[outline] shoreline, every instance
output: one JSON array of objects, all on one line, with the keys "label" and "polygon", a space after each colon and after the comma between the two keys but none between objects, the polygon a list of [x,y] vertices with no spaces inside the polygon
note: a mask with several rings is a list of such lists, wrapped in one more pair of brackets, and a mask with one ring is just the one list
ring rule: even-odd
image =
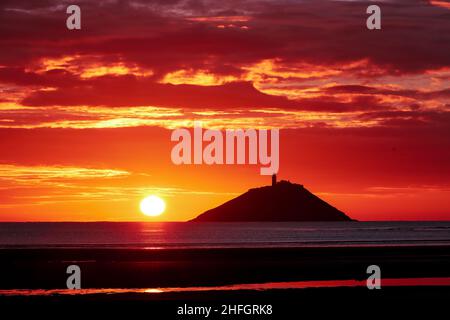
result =
[{"label": "shoreline", "polygon": [[[177,249],[166,250],[85,248],[31,249],[0,249],[0,274],[7,275],[0,280],[0,307],[3,312],[9,311],[15,314],[38,315],[62,318],[70,309],[70,316],[85,317],[86,313],[117,318],[141,317],[145,315],[153,319],[290,319],[312,314],[319,318],[330,317],[361,318],[361,313],[352,311],[360,310],[372,312],[377,315],[392,314],[416,316],[416,311],[424,311],[429,315],[435,314],[439,316],[446,312],[450,295],[450,246],[420,246],[369,247],[267,248]],[[59,294],[64,291],[67,278],[66,267],[75,263],[81,267],[81,287],[87,294]],[[238,306],[271,306],[272,315],[223,314],[219,311],[226,305],[228,309]],[[372,263],[381,267],[381,290],[370,290],[364,285],[368,277],[366,270]],[[211,309],[208,317],[203,314],[192,315],[178,314],[199,306]],[[6,290],[20,290],[15,294],[1,295]],[[33,294],[26,294],[26,290],[35,290]],[[391,278],[399,278],[390,285]],[[404,286],[405,281],[414,281]],[[258,283],[266,284],[258,288]]]},{"label": "shoreline", "polygon": [[164,287],[215,286],[235,284],[302,281],[351,280],[363,280],[368,278],[366,270],[369,265],[380,265],[382,278],[443,278],[450,277],[450,245],[435,246],[423,246],[315,247],[289,248],[238,248],[202,249],[170,249],[166,250],[95,248],[0,249],[0,274],[9,275],[0,281],[0,289],[65,289],[67,275],[66,268],[73,264],[79,265],[82,273],[82,288],[147,288]]},{"label": "shoreline", "polygon": [[[152,288],[107,288],[85,289],[18,289],[0,290],[0,297],[29,296],[27,297],[36,296],[89,296],[101,294],[115,295],[134,294],[157,294],[178,293],[211,292],[244,291],[292,290],[319,288],[350,288],[367,287],[366,280],[334,280],[316,281],[279,282],[238,284],[218,286],[190,287]],[[382,279],[381,284],[382,288],[389,287],[450,287],[450,277],[444,278],[408,278]]]},{"label": "shoreline", "polygon": [[[425,312],[428,317],[439,318],[448,311],[448,299],[450,295],[450,287],[428,287],[389,287],[378,290],[370,290],[361,287],[355,288],[342,287],[336,288],[278,289],[259,291],[244,290],[234,291],[196,292],[177,292],[157,294],[139,294],[135,293],[62,296],[23,296],[1,297],[0,306],[3,312],[9,311],[18,316],[19,314],[36,315],[61,319],[66,315],[84,317],[88,314],[93,315],[109,316],[114,319],[118,318],[143,317],[151,319],[285,319],[302,318],[312,316],[321,320],[325,316],[334,318],[357,319],[365,318],[371,315],[378,317],[397,314],[403,318],[407,316],[417,316],[417,311]],[[222,313],[224,306],[229,310],[234,307],[249,306],[270,306],[271,314]],[[207,318],[205,314],[190,315],[180,314],[180,310],[185,311],[199,306],[210,308],[211,312]]]}]

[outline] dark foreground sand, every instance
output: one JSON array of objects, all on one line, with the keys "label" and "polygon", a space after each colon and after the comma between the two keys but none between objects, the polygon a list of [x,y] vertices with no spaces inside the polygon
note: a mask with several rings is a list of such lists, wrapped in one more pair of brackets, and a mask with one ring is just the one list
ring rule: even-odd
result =
[{"label": "dark foreground sand", "polygon": [[[321,288],[254,291],[225,291],[181,293],[93,295],[79,296],[68,296],[6,297],[0,298],[0,311],[3,315],[12,314],[19,319],[26,316],[30,317],[64,319],[68,317],[73,318],[90,319],[94,317],[120,319],[329,319],[365,319],[369,318],[390,319],[396,318],[403,319],[412,318],[447,319],[450,294],[450,287],[389,287],[378,290],[371,290],[361,287],[355,288]],[[237,314],[233,313],[221,314],[225,305],[270,305],[272,312],[268,314]],[[185,306],[206,306],[214,310],[207,318],[203,315],[179,315],[177,311]]]},{"label": "dark foreground sand", "polygon": [[143,288],[218,285],[226,284],[310,280],[367,279],[366,267],[373,264],[380,266],[383,278],[432,277],[450,277],[450,246],[413,246],[409,247],[354,247],[324,248],[285,248],[231,249],[150,250],[138,249],[0,249],[0,274],[4,275],[0,281],[0,289],[42,289],[65,288],[67,279],[66,268],[73,263],[79,265],[82,271],[82,288]]},{"label": "dark foreground sand", "polygon": [[[82,288],[142,288],[208,286],[230,284],[312,280],[367,279],[366,269],[368,265],[375,264],[381,267],[382,278],[450,277],[450,246],[419,246],[403,247],[392,247],[288,248],[235,249],[146,250],[142,249],[17,249],[0,249],[0,289],[42,289],[65,288],[67,276],[66,269],[69,264],[77,264],[82,268]],[[384,318],[386,314],[398,313],[403,316],[413,314],[419,309],[429,314],[434,314],[448,308],[450,301],[450,286],[425,287],[384,287],[380,290],[369,290],[365,287],[345,288],[321,288],[250,291],[243,290],[235,291],[148,293],[101,294],[70,296],[0,296],[0,310],[17,313],[30,312],[38,316],[63,313],[78,314],[108,314],[115,318],[123,318],[138,313],[142,319],[205,319],[203,315],[191,316],[177,316],[178,306],[209,306],[218,310],[207,318],[214,319],[293,319],[312,318],[305,312],[311,312],[319,318],[324,315],[363,319],[370,315]],[[221,315],[222,304],[245,304],[272,305],[273,315]]]}]

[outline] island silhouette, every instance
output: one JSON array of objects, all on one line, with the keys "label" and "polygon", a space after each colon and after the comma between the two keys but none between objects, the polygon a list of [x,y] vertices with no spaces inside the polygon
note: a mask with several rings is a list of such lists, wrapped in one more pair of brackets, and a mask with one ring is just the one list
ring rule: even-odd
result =
[{"label": "island silhouette", "polygon": [[219,206],[204,212],[189,222],[271,222],[294,221],[355,221],[344,213],[313,194],[301,185],[284,180],[277,182],[276,175],[272,175],[272,185],[249,189],[247,192]]}]

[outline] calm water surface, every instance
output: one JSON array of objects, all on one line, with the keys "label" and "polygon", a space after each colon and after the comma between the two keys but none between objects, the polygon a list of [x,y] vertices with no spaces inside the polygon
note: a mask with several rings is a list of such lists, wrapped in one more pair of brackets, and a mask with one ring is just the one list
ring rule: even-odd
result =
[{"label": "calm water surface", "polygon": [[413,245],[422,244],[427,245],[450,244],[450,222],[326,222],[302,223],[296,222],[274,223],[156,223],[120,222],[116,223],[94,222],[92,223],[0,223],[0,247],[126,247],[171,248],[224,247],[286,247],[309,246],[383,245]]}]

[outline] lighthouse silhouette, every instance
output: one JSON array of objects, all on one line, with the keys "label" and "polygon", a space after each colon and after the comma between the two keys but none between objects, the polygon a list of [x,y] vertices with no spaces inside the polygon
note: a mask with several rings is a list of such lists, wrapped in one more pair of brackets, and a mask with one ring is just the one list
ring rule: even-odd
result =
[{"label": "lighthouse silhouette", "polygon": [[273,174],[272,177],[272,186],[275,186],[277,182],[276,174]]}]

